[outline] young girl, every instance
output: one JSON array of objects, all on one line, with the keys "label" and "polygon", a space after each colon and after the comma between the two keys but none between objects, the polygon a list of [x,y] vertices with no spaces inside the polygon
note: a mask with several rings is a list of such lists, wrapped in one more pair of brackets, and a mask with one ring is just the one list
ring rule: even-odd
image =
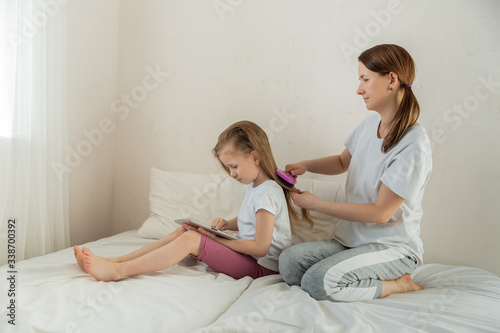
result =
[{"label": "young girl", "polygon": [[360,82],[357,92],[365,101],[367,109],[379,113],[365,119],[344,142],[347,149],[338,155],[286,165],[286,170],[297,176],[307,172],[334,175],[348,171],[346,185],[346,203],[328,202],[320,200],[308,192],[292,194],[293,201],[299,206],[343,219],[335,227],[333,240],[304,243],[292,247],[283,252],[280,258],[280,272],[287,283],[300,286],[315,298],[336,301],[360,301],[383,297],[396,293],[420,290],[421,286],[415,284],[409,275],[422,261],[423,247],[419,235],[423,193],[432,169],[430,142],[426,132],[417,122],[420,108],[411,88],[415,73],[413,60],[406,50],[396,45],[379,45],[363,52],[359,58],[358,74]]},{"label": "young girl", "polygon": [[[98,281],[114,281],[131,276],[161,270],[174,265],[190,254],[203,261],[214,270],[238,279],[247,276],[255,278],[278,273],[278,257],[283,250],[292,244],[290,217],[295,220],[298,214],[292,209],[289,191],[297,191],[281,183],[275,173],[276,165],[267,136],[260,127],[250,121],[241,121],[232,125],[221,134],[213,152],[229,175],[248,186],[245,197],[238,216],[229,220],[217,218],[212,222],[212,227],[221,230],[239,230],[238,240],[231,240],[220,237],[201,228],[197,229],[186,224],[168,235],[132,253],[117,258],[104,258],[94,255],[89,249],[74,247],[77,263]],[[302,210],[303,217],[310,222],[306,210]]]}]

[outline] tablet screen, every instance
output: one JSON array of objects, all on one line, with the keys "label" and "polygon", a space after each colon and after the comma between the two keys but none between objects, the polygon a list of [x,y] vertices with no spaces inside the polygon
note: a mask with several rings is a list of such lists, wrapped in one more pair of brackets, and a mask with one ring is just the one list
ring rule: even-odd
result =
[{"label": "tablet screen", "polygon": [[219,236],[229,239],[235,239],[233,240],[239,239],[234,235],[230,234],[224,231],[218,230],[204,223],[191,218],[185,218],[183,219],[178,219],[174,221],[178,224],[182,225],[185,223],[195,227],[201,227],[208,231],[213,233]]}]

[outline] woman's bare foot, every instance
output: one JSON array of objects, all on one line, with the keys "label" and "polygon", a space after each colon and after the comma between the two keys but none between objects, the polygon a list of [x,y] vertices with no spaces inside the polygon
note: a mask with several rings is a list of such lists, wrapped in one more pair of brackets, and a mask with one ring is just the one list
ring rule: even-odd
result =
[{"label": "woman's bare foot", "polygon": [[73,248],[75,257],[78,265],[82,270],[86,271],[84,261],[84,255],[79,247],[75,245]]},{"label": "woman's bare foot", "polygon": [[398,285],[399,285],[402,291],[402,293],[406,292],[410,292],[414,291],[423,290],[423,287],[414,283],[414,282],[409,274],[406,274],[402,276],[395,280]]},{"label": "woman's bare foot", "polygon": [[91,275],[98,281],[115,281],[119,280],[123,277],[120,272],[120,264],[110,262],[103,258],[96,256],[88,249],[84,247],[81,251],[84,256],[84,265],[87,272]]},{"label": "woman's bare foot", "polygon": [[389,281],[382,281],[382,298],[390,295],[415,291],[422,290],[423,287],[414,283],[410,275],[406,274],[396,279]]}]

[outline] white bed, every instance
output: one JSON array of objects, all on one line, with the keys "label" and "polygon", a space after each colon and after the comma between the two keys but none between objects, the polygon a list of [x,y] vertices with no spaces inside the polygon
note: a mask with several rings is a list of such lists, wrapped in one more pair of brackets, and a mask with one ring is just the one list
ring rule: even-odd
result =
[{"label": "white bed", "polygon": [[[423,291],[389,296],[384,299],[351,303],[335,303],[327,301],[316,301],[298,287],[289,287],[278,274],[258,279],[245,278],[237,280],[213,271],[203,263],[189,256],[175,266],[161,271],[109,283],[97,282],[75,264],[72,248],[18,263],[16,326],[8,325],[8,316],[2,315],[0,322],[0,332],[229,332],[500,332],[500,277],[476,268],[435,264],[422,265],[412,275],[414,281],[424,287]],[[101,256],[114,256],[132,251],[152,241],[174,228],[172,220],[186,213],[203,220],[209,215],[230,216],[237,210],[245,188],[225,177],[164,172],[153,168],[150,195],[151,215],[138,231],[130,231],[89,243],[85,245]],[[299,184],[301,189],[311,190],[325,199],[342,200],[342,187],[338,184],[326,181],[304,180]],[[303,228],[295,241],[330,237],[333,230],[331,220],[324,216],[314,215],[318,227],[313,231]],[[4,299],[6,293],[2,291],[2,304]],[[7,274],[4,266],[2,276]]]}]

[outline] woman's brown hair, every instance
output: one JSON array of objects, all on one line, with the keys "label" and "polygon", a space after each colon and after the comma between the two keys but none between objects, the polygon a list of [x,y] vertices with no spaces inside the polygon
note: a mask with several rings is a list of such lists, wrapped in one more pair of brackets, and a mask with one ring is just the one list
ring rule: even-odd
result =
[{"label": "woman's brown hair", "polygon": [[[230,143],[233,149],[245,155],[249,155],[252,151],[256,151],[260,158],[260,166],[267,176],[278,183],[283,189],[287,205],[290,220],[293,233],[293,223],[299,220],[298,214],[293,207],[290,192],[299,192],[296,188],[283,183],[276,174],[277,165],[274,158],[268,138],[264,130],[254,123],[249,121],[239,121],[230,126],[220,134],[216,145],[213,149],[213,153],[217,158],[224,169],[230,175],[230,171],[220,160],[219,155],[224,148]],[[301,210],[302,219],[307,221],[312,227],[313,223],[306,208]]]},{"label": "woman's brown hair", "polygon": [[396,74],[399,80],[400,85],[403,90],[403,96],[395,115],[390,125],[389,133],[385,138],[382,145],[382,151],[385,153],[395,146],[405,134],[407,129],[416,123],[420,113],[420,108],[417,100],[411,88],[415,75],[415,65],[413,60],[409,53],[403,48],[397,45],[391,44],[381,44],[373,47],[364,51],[357,59],[368,69],[381,75],[386,75],[392,72]]}]

